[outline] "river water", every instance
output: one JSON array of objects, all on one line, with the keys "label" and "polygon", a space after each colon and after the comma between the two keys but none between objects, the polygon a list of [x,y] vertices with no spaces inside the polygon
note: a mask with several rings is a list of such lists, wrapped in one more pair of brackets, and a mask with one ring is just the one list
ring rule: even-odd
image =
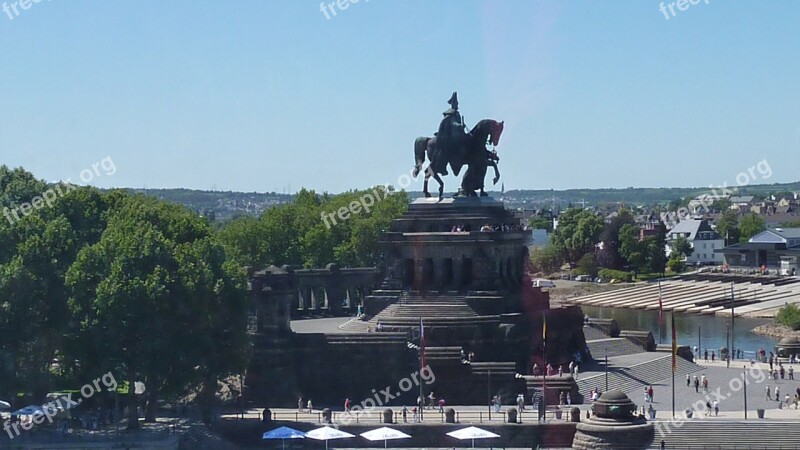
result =
[{"label": "river water", "polygon": [[[717,351],[721,347],[726,347],[726,333],[730,326],[730,318],[711,315],[706,315],[675,313],[676,333],[679,345],[700,346],[704,351],[707,347],[710,353],[712,349]],[[615,319],[619,325],[621,329],[642,330],[651,331],[657,343],[659,342],[659,312],[655,310],[641,310],[618,308],[582,306],[585,315],[598,318]],[[767,353],[773,350],[777,339],[752,333],[752,329],[757,326],[772,321],[768,319],[738,318],[734,319],[734,348],[743,349],[748,357],[763,347]],[[671,344],[671,313],[665,312],[664,321],[660,328],[661,336],[661,343]]]}]

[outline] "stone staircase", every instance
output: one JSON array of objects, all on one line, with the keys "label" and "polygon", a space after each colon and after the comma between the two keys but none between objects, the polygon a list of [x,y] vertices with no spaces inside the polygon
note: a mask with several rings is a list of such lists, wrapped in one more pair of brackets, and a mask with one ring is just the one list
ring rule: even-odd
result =
[{"label": "stone staircase", "polygon": [[587,346],[593,358],[598,361],[603,360],[606,355],[610,357],[640,353],[644,352],[644,349],[629,340],[625,338],[604,338],[606,339],[587,340]]},{"label": "stone staircase", "polygon": [[667,421],[655,421],[656,428],[655,437],[650,449],[659,449],[661,440],[665,440],[665,449],[694,450],[709,449],[726,450],[757,450],[800,449],[800,422],[766,420],[730,421],[708,420],[697,420],[689,419],[682,423],[673,424]]},{"label": "stone staircase", "polygon": [[181,437],[179,444],[178,449],[195,450],[231,450],[240,449],[241,447],[221,437],[209,428],[202,424],[192,424],[187,431]]},{"label": "stone staircase", "polygon": [[[672,355],[664,355],[645,362],[628,367],[618,367],[609,361],[608,385],[609,389],[619,389],[633,398],[638,399],[638,395],[644,386],[652,385],[664,380],[669,379],[672,375],[671,361]],[[590,392],[596,388],[601,391],[605,391],[605,373],[593,372],[584,376],[579,376],[577,383],[579,392],[587,399],[591,397]],[[677,360],[676,379],[680,381],[684,380],[686,374],[704,370],[703,368],[678,356]]]},{"label": "stone staircase", "polygon": [[583,330],[586,341],[601,339],[606,339],[610,337],[609,335],[598,329],[594,327],[590,326],[583,326]]}]

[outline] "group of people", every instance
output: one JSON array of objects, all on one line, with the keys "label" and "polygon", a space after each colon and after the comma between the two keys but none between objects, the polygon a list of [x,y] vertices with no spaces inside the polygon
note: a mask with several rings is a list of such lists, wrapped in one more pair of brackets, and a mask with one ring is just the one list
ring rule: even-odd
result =
[{"label": "group of people", "polygon": [[[312,413],[313,411],[313,407],[312,400],[309,398],[306,403],[304,404],[302,395],[301,397],[300,395],[298,398],[297,404],[298,408],[298,412],[304,412]],[[305,408],[304,407],[305,404]]]},{"label": "group of people", "polygon": [[653,403],[654,401],[654,390],[652,385],[648,386],[649,387],[644,388],[644,397],[645,403]]},{"label": "group of people", "polygon": [[566,372],[563,364],[559,366],[557,370],[550,364],[547,364],[546,369],[544,373],[542,373],[538,365],[538,363],[534,363],[532,367],[532,374],[535,376],[543,375],[552,376],[557,374],[560,378],[566,374],[571,374],[577,382],[579,371],[579,365],[577,362],[571,361],[568,366],[568,372]]},{"label": "group of people", "polygon": [[480,232],[497,232],[501,231],[505,232],[512,231],[522,231],[527,230],[528,227],[520,224],[498,224],[494,225],[486,224],[481,227]]},{"label": "group of people", "polygon": [[686,375],[686,386],[689,387],[693,384],[693,385],[697,394],[702,385],[704,392],[708,392],[709,381],[705,374],[701,374],[701,378],[698,378],[696,374],[692,376],[689,374]]}]

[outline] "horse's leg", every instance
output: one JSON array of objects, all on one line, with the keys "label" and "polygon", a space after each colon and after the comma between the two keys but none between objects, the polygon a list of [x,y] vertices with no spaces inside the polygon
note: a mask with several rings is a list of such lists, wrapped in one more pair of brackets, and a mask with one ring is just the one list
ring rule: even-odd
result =
[{"label": "horse's leg", "polygon": [[432,171],[430,168],[430,164],[425,171],[423,190],[424,197],[428,198],[431,197],[431,196],[428,190],[428,186],[429,180],[431,176]]},{"label": "horse's leg", "polygon": [[443,200],[443,195],[444,185],[443,181],[439,176],[438,174],[434,173],[434,178],[439,184],[439,200]]}]

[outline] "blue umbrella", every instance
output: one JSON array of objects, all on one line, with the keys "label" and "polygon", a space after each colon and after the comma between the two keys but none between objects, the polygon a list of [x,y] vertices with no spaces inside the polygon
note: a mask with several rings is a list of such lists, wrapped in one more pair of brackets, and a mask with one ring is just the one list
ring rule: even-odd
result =
[{"label": "blue umbrella", "polygon": [[267,432],[262,435],[262,439],[266,440],[269,439],[282,439],[282,448],[285,448],[285,439],[303,439],[307,435],[303,432],[286,426],[282,426],[278,428]]},{"label": "blue umbrella", "polygon": [[44,411],[41,406],[35,405],[30,405],[18,410],[13,412],[12,414],[15,415],[31,416],[37,414],[44,415]]}]

